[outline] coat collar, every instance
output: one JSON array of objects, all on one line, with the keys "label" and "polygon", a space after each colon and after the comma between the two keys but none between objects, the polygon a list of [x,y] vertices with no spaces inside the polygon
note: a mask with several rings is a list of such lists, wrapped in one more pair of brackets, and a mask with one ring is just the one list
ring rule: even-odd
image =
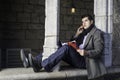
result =
[{"label": "coat collar", "polygon": [[94,33],[94,32],[98,29],[94,26],[90,32],[89,33],[89,34],[86,39],[84,46],[85,49],[90,39]]}]

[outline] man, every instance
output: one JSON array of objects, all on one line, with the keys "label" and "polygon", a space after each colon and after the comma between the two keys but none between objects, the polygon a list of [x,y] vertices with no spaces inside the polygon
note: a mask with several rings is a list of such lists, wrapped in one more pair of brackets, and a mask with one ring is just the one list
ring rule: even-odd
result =
[{"label": "man", "polygon": [[94,22],[93,18],[89,15],[84,15],[80,18],[82,18],[82,25],[78,28],[76,33],[74,37],[72,38],[70,43],[75,42],[76,44],[76,46],[72,46],[67,44],[68,45],[64,45],[57,50],[56,52],[51,55],[46,59],[42,61],[42,57],[41,54],[35,57],[33,57],[30,53],[28,60],[27,58],[22,50],[21,51],[21,58],[25,67],[28,67],[30,62],[30,64],[35,72],[39,72],[41,68],[43,68],[47,71],[50,72],[56,64],[57,64],[62,60],[77,68],[86,68],[88,72],[88,78],[90,79],[98,77],[103,75],[106,74],[106,70],[102,62],[101,56],[102,56],[104,48],[104,45],[103,32],[98,29],[94,26]]}]

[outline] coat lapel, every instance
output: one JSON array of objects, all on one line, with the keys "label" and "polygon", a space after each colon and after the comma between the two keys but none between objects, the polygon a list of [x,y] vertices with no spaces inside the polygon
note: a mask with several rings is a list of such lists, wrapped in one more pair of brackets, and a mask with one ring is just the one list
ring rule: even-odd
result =
[{"label": "coat lapel", "polygon": [[84,49],[86,47],[90,39],[96,30],[96,27],[93,27],[91,31],[89,33],[86,39],[84,46]]}]

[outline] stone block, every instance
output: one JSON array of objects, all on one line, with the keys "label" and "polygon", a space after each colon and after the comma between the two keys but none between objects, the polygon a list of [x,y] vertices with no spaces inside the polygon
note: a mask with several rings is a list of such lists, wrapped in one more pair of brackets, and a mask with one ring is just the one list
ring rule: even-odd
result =
[{"label": "stone block", "polygon": [[1,67],[2,64],[1,61],[2,63],[1,59],[2,61],[1,57],[2,59],[1,54],[1,48],[0,51],[0,71],[1,69],[2,65]]},{"label": "stone block", "polygon": [[38,30],[42,30],[44,33],[44,25],[39,23],[32,23],[28,24],[28,29],[35,30],[33,29]]},{"label": "stone block", "polygon": [[41,5],[45,5],[45,0],[39,0],[39,4]]},{"label": "stone block", "polygon": [[65,40],[67,36],[66,35],[66,31],[64,31],[60,32],[60,36],[59,34],[60,40]]},{"label": "stone block", "polygon": [[25,39],[25,34],[24,30],[4,30],[6,31],[2,31],[2,35],[3,39],[9,39],[7,40],[12,39]]},{"label": "stone block", "polygon": [[33,5],[29,5],[27,4],[22,6],[24,7],[22,8],[24,12],[33,12],[34,10],[34,9]]},{"label": "stone block", "polygon": [[[86,5],[85,8],[88,9],[93,9],[94,7],[94,3],[92,2],[86,2],[85,5]],[[91,1],[92,1],[93,0],[91,0]]]},{"label": "stone block", "polygon": [[31,18],[31,22],[34,23],[40,23],[40,17],[39,13],[36,13],[32,14]]},{"label": "stone block", "polygon": [[61,7],[71,7],[71,5],[72,1],[68,0],[60,0]]},{"label": "stone block", "polygon": [[30,22],[30,15],[32,14],[28,13],[18,13],[17,16],[17,22]]},{"label": "stone block", "polygon": [[[17,18],[16,17],[16,13],[8,13],[10,14],[6,14],[5,17],[4,15],[5,21],[12,22],[16,22]],[[7,12],[6,11],[6,13],[7,13]]]},{"label": "stone block", "polygon": [[71,16],[64,16],[64,24],[67,24],[65,25],[69,24],[73,24],[73,17]]},{"label": "stone block", "polygon": [[33,7],[34,10],[32,11],[43,15],[45,14],[45,7],[40,5],[36,5],[34,6]]},{"label": "stone block", "polygon": [[40,18],[40,23],[45,24],[45,15],[41,15]]},{"label": "stone block", "polygon": [[66,25],[61,25],[60,28],[60,30],[68,30],[68,27],[70,26]]},{"label": "stone block", "polygon": [[34,0],[29,0],[30,4],[34,4],[39,5],[37,4],[42,5],[46,4],[45,3],[45,0],[36,0],[32,1]]},{"label": "stone block", "polygon": [[14,0],[14,3],[17,4],[29,4],[29,0]]},{"label": "stone block", "polygon": [[43,39],[44,37],[44,31],[42,30],[27,30],[26,33],[26,39],[32,39],[34,40],[37,39],[35,40],[39,39]]},{"label": "stone block", "polygon": [[67,8],[62,7],[61,6],[60,11],[61,16],[62,14],[66,14],[67,12]]},{"label": "stone block", "polygon": [[86,2],[77,0],[72,2],[75,2],[73,3],[77,9],[84,9],[85,7],[85,3]]},{"label": "stone block", "polygon": [[26,48],[37,49],[42,49],[44,41],[43,39],[35,40],[26,40],[22,39],[24,40],[5,40],[1,42],[5,44],[2,45],[3,48],[7,48],[5,47],[9,48],[7,47],[12,48],[16,48],[14,47],[19,48],[24,48],[22,47]]},{"label": "stone block", "polygon": [[[79,15],[80,16],[75,16],[74,19],[74,24],[76,24],[80,25],[81,23],[81,16]],[[79,27],[79,26],[78,25],[78,27]]]},{"label": "stone block", "polygon": [[1,30],[6,30],[4,31],[11,30],[20,30],[27,29],[27,24],[25,23],[16,23],[12,22],[14,23],[2,23],[1,26]]},{"label": "stone block", "polygon": [[11,7],[11,11],[15,13],[18,12],[23,12],[24,11],[23,7],[24,9],[24,5],[18,4],[12,4]]},{"label": "stone block", "polygon": [[115,66],[120,66],[120,53],[119,55],[120,51],[120,48],[118,47],[113,47],[112,52],[112,65]]}]

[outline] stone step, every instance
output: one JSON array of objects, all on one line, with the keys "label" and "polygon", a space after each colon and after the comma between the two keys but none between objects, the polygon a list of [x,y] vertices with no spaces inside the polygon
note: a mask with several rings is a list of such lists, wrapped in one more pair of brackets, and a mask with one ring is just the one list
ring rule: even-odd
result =
[{"label": "stone step", "polygon": [[0,80],[29,80],[33,79],[34,80],[39,80],[37,79],[42,80],[54,79],[61,80],[65,80],[71,77],[72,78],[76,77],[76,78],[81,76],[82,78],[79,80],[86,80],[87,78],[87,71],[85,70],[78,69],[64,70],[56,72],[49,72],[49,73],[44,71],[43,69],[41,72],[35,73],[33,72],[32,68],[9,68],[7,69],[2,69],[0,72]]},{"label": "stone step", "polygon": [[[61,71],[49,72],[49,73],[44,71],[42,68],[41,72],[35,73],[34,73],[32,68],[8,68],[6,69],[2,69],[0,72],[0,80],[88,80],[87,77],[87,73],[86,69],[77,69],[73,68],[75,69],[71,68],[63,69]],[[99,80],[120,80],[120,67],[110,67],[112,68],[107,68],[109,75],[108,75],[101,79]],[[98,80],[97,78],[96,80]]]}]

